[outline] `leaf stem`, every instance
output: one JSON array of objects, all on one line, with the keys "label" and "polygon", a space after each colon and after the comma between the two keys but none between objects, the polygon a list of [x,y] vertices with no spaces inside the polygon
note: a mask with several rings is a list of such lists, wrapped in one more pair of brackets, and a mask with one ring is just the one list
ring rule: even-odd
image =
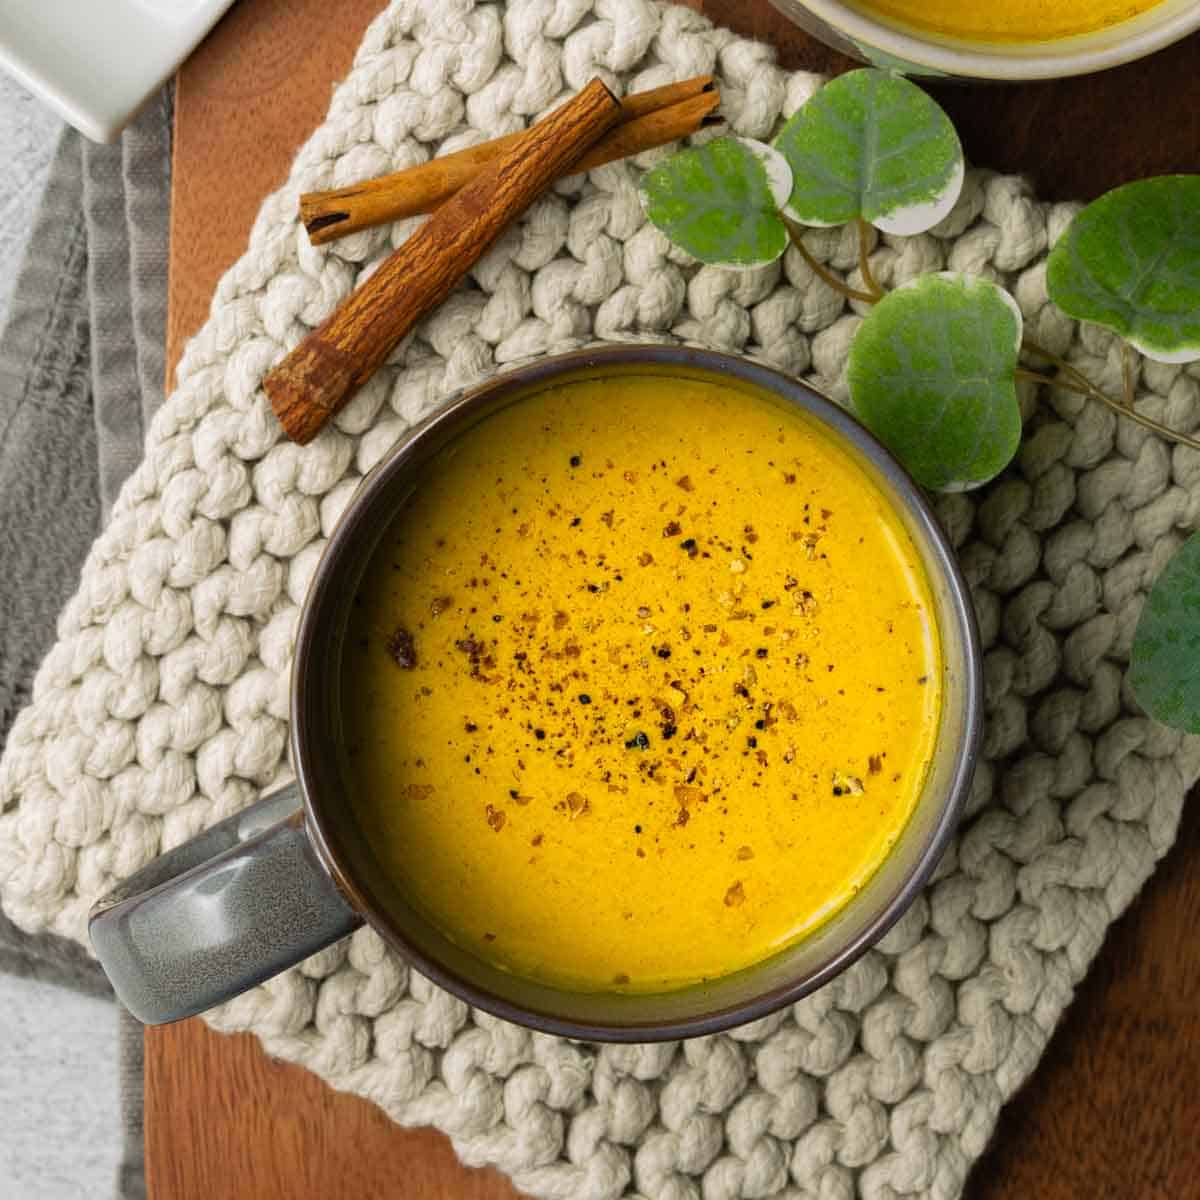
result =
[{"label": "leaf stem", "polygon": [[[1021,346],[1026,352],[1041,358],[1058,371],[1059,375],[1051,378],[1020,368],[1017,373],[1019,377],[1052,384],[1103,403],[1117,413],[1171,441],[1176,441],[1200,452],[1200,439],[1176,431],[1136,410],[1132,402],[1125,403],[1108,395],[1079,370],[1068,362],[1031,339],[1025,339]],[[1126,387],[1132,392],[1131,364],[1126,363],[1127,380]]]},{"label": "leaf stem", "polygon": [[1084,394],[1089,394],[1063,381],[1030,369],[1018,366],[1015,371],[1015,379],[1026,381],[1039,385],[1059,386],[1067,390]]},{"label": "leaf stem", "polygon": [[881,297],[854,288],[832,273],[812,255],[802,241],[802,232],[791,221],[784,218],[790,239],[806,264],[826,285],[848,299],[873,304]]},{"label": "leaf stem", "polygon": [[872,295],[875,302],[883,298],[884,293],[871,268],[869,257],[871,226],[859,216],[856,220],[856,227],[858,239],[858,251],[860,272],[866,289]]},{"label": "leaf stem", "polygon": [[1088,396],[1108,405],[1120,409],[1121,405],[1099,389],[1095,384],[1077,368],[1040,344],[1029,338],[1024,338],[1022,344],[1023,350],[1043,359],[1070,382],[1056,377],[1049,380],[1053,384],[1064,387],[1079,394]]}]

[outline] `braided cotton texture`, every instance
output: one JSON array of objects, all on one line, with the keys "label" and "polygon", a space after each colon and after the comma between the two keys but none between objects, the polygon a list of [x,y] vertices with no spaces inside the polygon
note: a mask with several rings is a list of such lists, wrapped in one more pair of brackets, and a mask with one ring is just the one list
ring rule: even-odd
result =
[{"label": "braided cotton texture", "polygon": [[[592,339],[681,339],[755,355],[844,398],[843,366],[858,317],[790,251],[782,263],[742,274],[693,265],[643,220],[633,164],[612,164],[543,198],[312,446],[284,443],[259,386],[261,376],[413,227],[411,221],[312,249],[295,219],[299,191],[341,185],[516,128],[598,74],[615,87],[634,90],[716,69],[733,130],[764,138],[818,86],[815,77],[779,71],[769,50],[712,27],[692,11],[634,0],[399,0],[375,21],[327,119],[300,153],[286,187],[264,204],[247,252],[225,277],[107,529],[97,542],[0,767],[0,902],[18,925],[83,940],[91,900],[158,854],[244,806],[284,770],[289,670],[299,606],[324,541],[364,472],[445,395],[505,364]],[[986,649],[987,725],[984,753],[961,834],[924,894],[879,946],[820,993],[739,1031],[678,1045],[593,1047],[533,1034],[475,1012],[408,969],[367,929],[208,1016],[217,1029],[255,1031],[269,1050],[381,1105],[395,1120],[445,1129],[468,1164],[496,1164],[533,1196],[590,1200],[634,1194],[660,1198],[956,1196],[1004,1101],[1027,1076],[1105,933],[1172,842],[1185,792],[1200,772],[1199,745],[1137,717],[1121,679],[1146,587],[1200,515],[1200,458],[1062,393],[1038,404],[1026,394],[1027,439],[1013,469],[982,492],[942,498],[939,509],[970,580]],[[1120,350],[1106,334],[1078,328],[1047,303],[1044,254],[1074,210],[1037,203],[1020,180],[973,171],[957,209],[931,236],[881,240],[870,262],[885,286],[946,266],[1004,280],[1039,340],[1119,388]],[[1139,401],[1145,411],[1182,430],[1200,424],[1200,375],[1177,367],[1144,366]],[[814,231],[806,240],[817,257],[856,278],[854,241],[842,231]]]}]

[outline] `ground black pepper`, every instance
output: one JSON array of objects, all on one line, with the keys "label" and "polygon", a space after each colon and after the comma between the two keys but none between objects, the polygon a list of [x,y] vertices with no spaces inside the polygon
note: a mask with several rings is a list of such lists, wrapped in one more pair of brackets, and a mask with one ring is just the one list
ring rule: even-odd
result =
[{"label": "ground black pepper", "polygon": [[397,666],[405,670],[412,670],[419,664],[413,635],[405,626],[397,626],[389,638],[386,645],[387,651]]}]

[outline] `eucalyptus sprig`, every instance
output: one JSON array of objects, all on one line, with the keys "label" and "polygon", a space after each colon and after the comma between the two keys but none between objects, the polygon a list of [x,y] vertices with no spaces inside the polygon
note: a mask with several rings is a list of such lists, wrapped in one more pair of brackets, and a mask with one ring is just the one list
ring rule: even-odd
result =
[{"label": "eucalyptus sprig", "polygon": [[[923,485],[939,491],[978,487],[1002,471],[1018,450],[1022,428],[1015,387],[1019,379],[1080,394],[1172,441],[1200,451],[1200,440],[1154,420],[1135,405],[1136,354],[1164,363],[1200,360],[1200,176],[1167,176],[1121,186],[1080,211],[1048,256],[1046,281],[1050,299],[1069,316],[1107,328],[1122,338],[1122,390],[1113,397],[1081,370],[1025,335],[1019,306],[1004,288],[979,277],[947,272],[924,276],[888,293],[871,270],[872,228],[900,237],[928,231],[954,209],[965,178],[962,146],[947,114],[919,87],[892,71],[863,68],[827,83],[787,121],[769,146],[749,139],[723,138],[681,151],[644,177],[641,194],[649,220],[701,262],[742,270],[774,261],[792,244],[814,274],[835,291],[868,308],[850,349],[847,376],[852,409]],[[1135,639],[1131,682],[1138,699],[1155,718],[1200,733],[1200,538],[1196,534],[1154,587]],[[860,286],[853,286],[815,258],[803,241],[804,228],[852,225],[857,233]]]}]

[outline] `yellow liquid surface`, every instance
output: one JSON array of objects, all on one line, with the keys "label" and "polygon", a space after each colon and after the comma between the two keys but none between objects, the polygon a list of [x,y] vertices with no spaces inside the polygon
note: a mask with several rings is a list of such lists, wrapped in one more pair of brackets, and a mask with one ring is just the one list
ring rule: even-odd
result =
[{"label": "yellow liquid surface", "polygon": [[734,386],[674,376],[627,374],[599,381],[582,378],[532,393],[460,436],[432,465],[380,544],[355,601],[358,624],[346,647],[344,690],[351,802],[374,853],[392,880],[456,942],[510,971],[580,990],[663,990],[713,978],[755,963],[807,935],[846,903],[879,866],[911,815],[931,756],[940,711],[939,650],[928,589],[915,549],[880,491],[851,457],[799,411]]},{"label": "yellow liquid surface", "polygon": [[892,18],[912,27],[948,36],[983,41],[1015,41],[1038,42],[1093,32],[1132,18],[1157,6],[1160,0],[987,0],[986,4],[975,0],[870,0],[859,5],[864,10]]}]

